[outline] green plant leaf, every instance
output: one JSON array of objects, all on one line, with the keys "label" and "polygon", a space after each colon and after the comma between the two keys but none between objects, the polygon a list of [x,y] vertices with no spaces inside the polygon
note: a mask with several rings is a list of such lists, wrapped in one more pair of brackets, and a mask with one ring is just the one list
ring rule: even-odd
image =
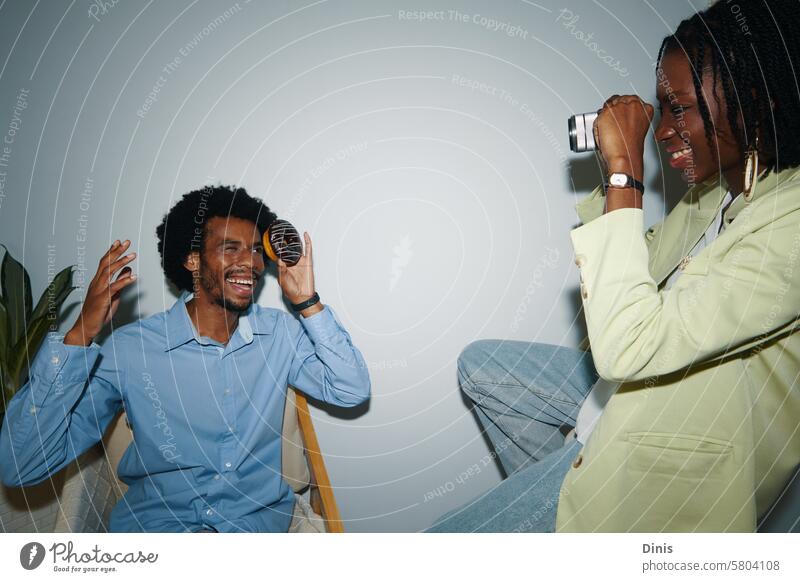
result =
[{"label": "green plant leaf", "polygon": [[14,259],[7,247],[3,245],[6,250],[0,270],[0,285],[7,312],[10,329],[8,345],[12,345],[19,341],[22,336],[30,317],[32,306],[32,298],[30,280],[27,272],[23,266]]},{"label": "green plant leaf", "polygon": [[41,296],[31,315],[31,321],[49,314],[48,311],[52,308],[53,318],[55,319],[63,302],[75,287],[72,286],[73,267],[69,266],[58,273]]},{"label": "green plant leaf", "polygon": [[21,379],[23,371],[26,371],[31,360],[35,357],[40,345],[48,330],[48,320],[46,316],[37,319],[33,321],[27,330],[14,346],[9,357],[11,385],[12,392],[16,392],[22,384]]},{"label": "green plant leaf", "polygon": [[9,351],[9,337],[10,329],[4,300],[0,296],[0,397],[0,411],[4,412],[7,401],[13,396],[13,392],[10,388],[10,372],[8,355]]},{"label": "green plant leaf", "polygon": [[0,297],[0,378],[2,378],[2,374],[7,371],[7,359],[9,340],[9,324],[7,311],[4,300]]},{"label": "green plant leaf", "polygon": [[14,395],[14,391],[10,389],[10,382],[7,375],[7,371],[4,369],[0,371],[0,411],[5,412],[6,406],[13,396]]}]

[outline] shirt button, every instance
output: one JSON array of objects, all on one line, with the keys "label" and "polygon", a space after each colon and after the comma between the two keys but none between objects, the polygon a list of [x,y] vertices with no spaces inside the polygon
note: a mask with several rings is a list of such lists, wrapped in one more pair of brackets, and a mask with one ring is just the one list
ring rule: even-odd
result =
[{"label": "shirt button", "polygon": [[586,263],[586,257],[581,254],[577,254],[575,258],[575,264],[579,267],[583,267]]},{"label": "shirt button", "polygon": [[214,476],[214,480],[218,480],[222,477],[218,474],[215,474]]},{"label": "shirt button", "polygon": [[51,359],[52,364],[55,365],[56,365],[60,362],[60,358],[57,356],[53,356]]},{"label": "shirt button", "polygon": [[586,288],[585,284],[581,283],[580,290],[581,288],[581,295],[584,300],[587,299],[588,299],[588,292]]},{"label": "shirt button", "polygon": [[224,395],[225,393],[226,395],[230,393],[230,389],[228,388],[227,387],[224,391]]},{"label": "shirt button", "polygon": [[207,515],[211,516],[213,514],[213,510],[209,509],[206,512]]},{"label": "shirt button", "polygon": [[225,465],[226,468],[231,468],[232,466],[233,465],[229,462],[226,462]]},{"label": "shirt button", "polygon": [[37,411],[37,409],[35,405],[32,405],[29,409],[30,414],[35,414]]}]

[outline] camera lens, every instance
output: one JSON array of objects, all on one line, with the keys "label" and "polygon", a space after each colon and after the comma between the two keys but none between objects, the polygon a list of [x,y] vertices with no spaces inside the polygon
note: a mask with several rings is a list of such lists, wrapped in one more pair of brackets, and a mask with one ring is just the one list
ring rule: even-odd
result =
[{"label": "camera lens", "polygon": [[574,152],[579,153],[589,151],[593,151],[596,147],[594,139],[593,125],[598,115],[596,112],[586,113],[573,115],[568,120],[568,132],[570,144],[570,149]]}]

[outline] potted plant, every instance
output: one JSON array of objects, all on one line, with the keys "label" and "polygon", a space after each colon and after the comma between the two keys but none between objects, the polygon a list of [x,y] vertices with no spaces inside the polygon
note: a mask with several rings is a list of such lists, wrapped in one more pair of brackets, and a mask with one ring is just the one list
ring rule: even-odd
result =
[{"label": "potted plant", "polygon": [[73,266],[68,267],[56,274],[33,308],[30,280],[27,270],[15,259],[4,245],[0,245],[6,250],[0,269],[0,387],[2,396],[0,398],[0,423],[3,418],[7,404],[27,378],[28,366],[36,354],[47,332],[56,328],[62,304],[75,287],[72,286]]},{"label": "potted plant", "polygon": [[[36,354],[47,332],[56,328],[62,304],[72,291],[73,266],[64,269],[54,276],[34,307],[28,272],[10,253],[5,245],[1,245],[5,251],[0,270],[0,427],[3,421],[7,404],[27,379],[29,365]],[[78,472],[64,470],[40,484],[31,487],[15,488],[0,486],[0,531],[13,532],[24,532],[51,531],[56,528],[63,507],[59,496],[71,480],[81,479]]]}]

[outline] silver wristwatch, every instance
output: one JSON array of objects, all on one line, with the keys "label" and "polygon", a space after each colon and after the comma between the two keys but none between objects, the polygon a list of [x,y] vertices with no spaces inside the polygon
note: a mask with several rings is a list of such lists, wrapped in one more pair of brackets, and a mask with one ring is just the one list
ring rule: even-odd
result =
[{"label": "silver wristwatch", "polygon": [[611,188],[616,188],[620,189],[629,188],[634,188],[638,190],[643,194],[644,192],[644,185],[632,176],[624,173],[614,172],[608,175],[605,185],[606,189]]}]

